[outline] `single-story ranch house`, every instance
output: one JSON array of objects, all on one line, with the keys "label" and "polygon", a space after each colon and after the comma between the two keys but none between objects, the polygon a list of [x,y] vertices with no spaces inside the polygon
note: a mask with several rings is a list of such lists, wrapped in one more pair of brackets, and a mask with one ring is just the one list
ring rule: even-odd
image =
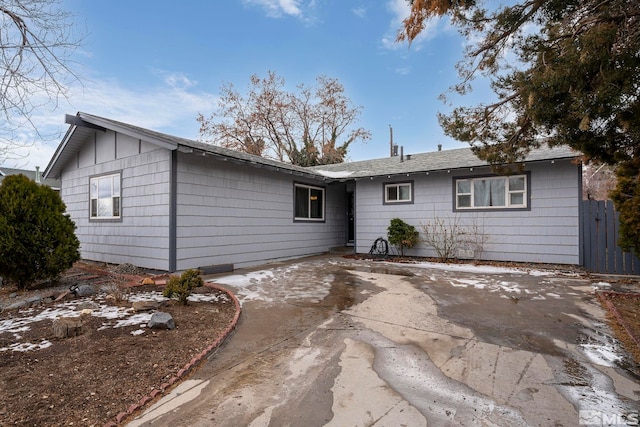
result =
[{"label": "single-story ranch house", "polygon": [[[173,272],[191,268],[244,267],[324,252],[339,246],[352,245],[356,253],[368,253],[376,238],[385,237],[391,219],[398,217],[422,231],[421,224],[456,224],[482,244],[459,249],[458,257],[536,263],[580,264],[580,229],[581,167],[576,153],[566,148],[535,149],[512,175],[497,175],[466,148],[307,168],[299,167],[187,139],[180,138],[85,113],[66,117],[70,126],[44,172],[44,178],[61,179],[61,195],[71,219],[76,223],[82,258],[110,263],[129,263],[146,268]],[[437,256],[434,250],[422,242],[405,253],[416,256]]]}]

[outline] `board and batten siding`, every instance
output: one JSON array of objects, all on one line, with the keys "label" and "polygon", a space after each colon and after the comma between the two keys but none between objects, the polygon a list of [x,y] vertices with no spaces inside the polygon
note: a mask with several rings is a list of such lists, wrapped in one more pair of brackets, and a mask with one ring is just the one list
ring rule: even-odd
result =
[{"label": "board and batten siding", "polygon": [[[491,174],[489,168],[476,168],[472,171],[446,171],[410,176],[405,180],[414,182],[414,204],[383,205],[383,183],[402,182],[403,178],[360,180],[356,182],[356,253],[368,253],[373,242],[379,237],[387,238],[387,229],[391,219],[397,217],[414,226],[420,233],[424,233],[421,225],[438,218],[448,223],[455,222],[468,227],[475,224],[489,236],[480,258],[486,260],[542,263],[579,264],[579,212],[581,173],[580,166],[568,161],[530,163],[524,170],[530,172],[530,210],[502,210],[478,212],[453,210],[454,187],[453,178]],[[436,257],[436,251],[421,243],[404,253],[413,256]]]},{"label": "board and batten siding", "polygon": [[[96,131],[83,145],[76,158],[68,162],[63,168],[61,195],[71,219],[76,223],[76,234],[80,242],[80,252],[83,259],[119,264],[132,263],[140,267],[162,270],[168,270],[169,247],[169,191],[171,152],[140,140],[108,130],[107,132]],[[89,181],[91,177],[121,172],[121,221],[89,220]]]},{"label": "board and batten siding", "polygon": [[[275,172],[246,165],[222,161],[209,157],[199,157],[178,152],[177,181],[177,270],[223,264],[232,264],[237,268],[252,266],[285,259],[322,253],[337,245],[344,245],[346,231],[344,185],[329,185],[288,174]],[[294,222],[293,201],[294,181],[325,188],[325,222]]]}]

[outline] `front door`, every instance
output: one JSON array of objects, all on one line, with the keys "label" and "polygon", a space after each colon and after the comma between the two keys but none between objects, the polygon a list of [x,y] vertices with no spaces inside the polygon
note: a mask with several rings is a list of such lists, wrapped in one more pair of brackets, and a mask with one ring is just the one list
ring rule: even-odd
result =
[{"label": "front door", "polygon": [[355,199],[353,190],[352,191],[347,192],[347,243],[346,241],[347,246],[353,246],[355,238]]}]

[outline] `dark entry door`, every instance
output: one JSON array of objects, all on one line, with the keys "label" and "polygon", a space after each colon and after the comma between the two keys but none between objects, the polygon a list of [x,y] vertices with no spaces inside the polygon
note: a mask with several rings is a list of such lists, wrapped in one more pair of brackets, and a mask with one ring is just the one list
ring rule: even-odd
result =
[{"label": "dark entry door", "polygon": [[355,201],[354,192],[347,192],[347,245],[353,245],[355,237]]}]

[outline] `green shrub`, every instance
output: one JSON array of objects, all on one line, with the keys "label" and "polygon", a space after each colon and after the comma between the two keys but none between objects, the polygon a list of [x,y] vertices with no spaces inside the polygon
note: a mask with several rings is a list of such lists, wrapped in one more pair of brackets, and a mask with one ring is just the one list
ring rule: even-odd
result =
[{"label": "green shrub", "polygon": [[186,305],[192,290],[197,287],[203,286],[203,281],[198,270],[192,269],[184,271],[180,277],[174,275],[170,277],[169,281],[163,292],[163,296],[170,298],[174,298],[181,304]]},{"label": "green shrub", "polygon": [[411,248],[418,243],[418,238],[419,232],[411,225],[398,218],[393,218],[387,230],[388,241],[392,244],[400,248],[401,256],[404,256],[404,248]]},{"label": "green shrub", "polygon": [[51,188],[37,184],[23,175],[13,175],[5,178],[0,185],[0,276],[24,289],[41,280],[52,280],[57,278],[61,272],[69,268],[80,258],[79,249],[79,242],[75,234],[75,225],[65,213],[66,208],[59,195]]}]

